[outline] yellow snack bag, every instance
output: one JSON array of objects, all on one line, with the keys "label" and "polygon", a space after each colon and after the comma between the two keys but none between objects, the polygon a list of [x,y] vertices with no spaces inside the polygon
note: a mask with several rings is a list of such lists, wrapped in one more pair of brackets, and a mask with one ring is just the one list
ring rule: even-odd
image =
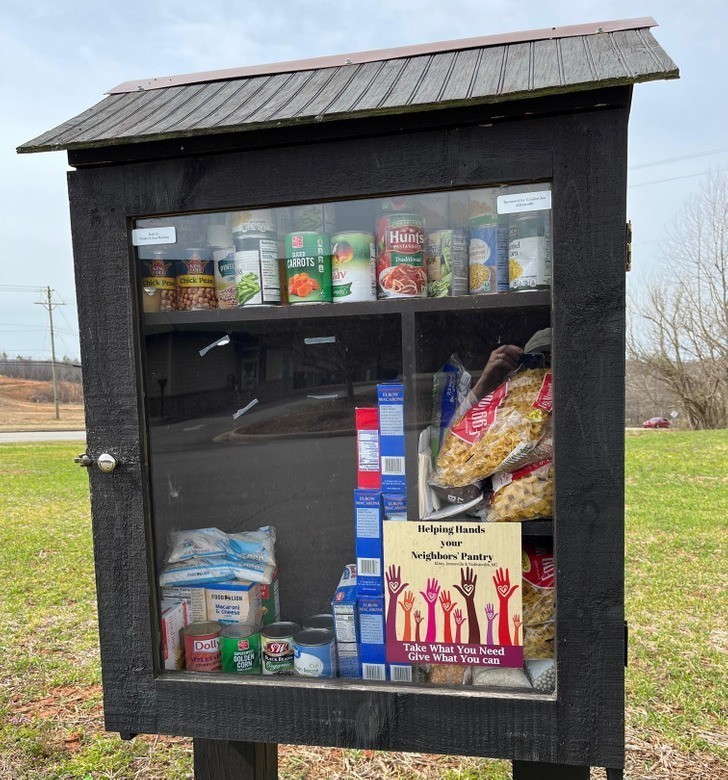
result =
[{"label": "yellow snack bag", "polygon": [[531,460],[531,455],[548,429],[552,405],[552,373],[542,367],[521,371],[470,408],[446,433],[436,462],[437,470],[435,481],[441,485],[457,487],[477,482],[498,472],[515,470]]}]

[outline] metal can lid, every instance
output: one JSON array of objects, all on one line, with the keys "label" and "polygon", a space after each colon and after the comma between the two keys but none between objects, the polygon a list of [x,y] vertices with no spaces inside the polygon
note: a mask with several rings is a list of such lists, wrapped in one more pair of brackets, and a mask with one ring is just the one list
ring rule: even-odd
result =
[{"label": "metal can lid", "polygon": [[259,633],[260,629],[258,625],[235,623],[223,627],[220,633],[221,637],[228,638],[247,638],[255,634]]},{"label": "metal can lid", "polygon": [[332,629],[316,628],[307,628],[296,633],[293,638],[295,645],[309,647],[324,646],[330,644],[334,641],[334,633]]},{"label": "metal can lid", "polygon": [[328,613],[320,613],[304,619],[303,624],[303,629],[334,629],[334,619],[332,614]]},{"label": "metal can lid", "polygon": [[291,622],[277,622],[265,626],[261,631],[261,636],[268,638],[282,638],[291,637],[302,629],[299,624]]},{"label": "metal can lid", "polygon": [[206,621],[193,623],[186,626],[183,631],[185,635],[194,636],[198,636],[211,635],[216,636],[220,634],[221,624],[215,621]]}]

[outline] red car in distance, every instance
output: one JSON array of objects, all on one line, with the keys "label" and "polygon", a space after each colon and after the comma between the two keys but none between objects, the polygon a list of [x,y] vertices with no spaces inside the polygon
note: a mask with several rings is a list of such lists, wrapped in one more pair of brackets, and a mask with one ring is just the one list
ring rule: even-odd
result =
[{"label": "red car in distance", "polygon": [[670,428],[670,421],[663,417],[653,417],[643,422],[642,427],[645,428],[651,428],[655,429],[660,428]]}]

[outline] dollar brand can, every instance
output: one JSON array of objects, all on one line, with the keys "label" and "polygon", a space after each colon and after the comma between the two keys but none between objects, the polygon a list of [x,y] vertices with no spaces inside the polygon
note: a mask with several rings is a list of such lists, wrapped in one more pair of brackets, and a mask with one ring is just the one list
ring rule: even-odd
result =
[{"label": "dollar brand can", "polygon": [[185,669],[189,671],[210,672],[217,672],[221,670],[220,636],[221,627],[219,623],[211,621],[188,624],[183,630],[185,645]]}]

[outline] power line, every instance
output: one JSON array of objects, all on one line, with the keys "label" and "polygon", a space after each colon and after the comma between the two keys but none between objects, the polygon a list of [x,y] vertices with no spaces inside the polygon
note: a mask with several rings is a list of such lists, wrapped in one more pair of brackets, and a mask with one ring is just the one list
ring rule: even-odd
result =
[{"label": "power line", "polygon": [[[631,188],[633,188],[668,182],[685,179],[704,176],[712,172],[709,169],[703,172],[691,174],[655,180],[627,185]],[[726,169],[717,169],[718,174],[719,173]]]},{"label": "power line", "polygon": [[46,296],[46,300],[36,302],[36,305],[41,305],[48,311],[50,328],[51,356],[52,360],[51,367],[55,414],[55,419],[59,420],[59,409],[57,391],[57,384],[55,367],[56,361],[54,333],[53,316],[53,309],[66,304],[63,302],[57,301],[53,301],[53,290],[48,286],[45,292]]},{"label": "power line", "polygon": [[722,148],[720,149],[684,155],[632,166],[630,166],[629,170],[636,170],[651,167],[669,164],[676,162],[708,156],[711,156],[728,152],[728,148]]}]

